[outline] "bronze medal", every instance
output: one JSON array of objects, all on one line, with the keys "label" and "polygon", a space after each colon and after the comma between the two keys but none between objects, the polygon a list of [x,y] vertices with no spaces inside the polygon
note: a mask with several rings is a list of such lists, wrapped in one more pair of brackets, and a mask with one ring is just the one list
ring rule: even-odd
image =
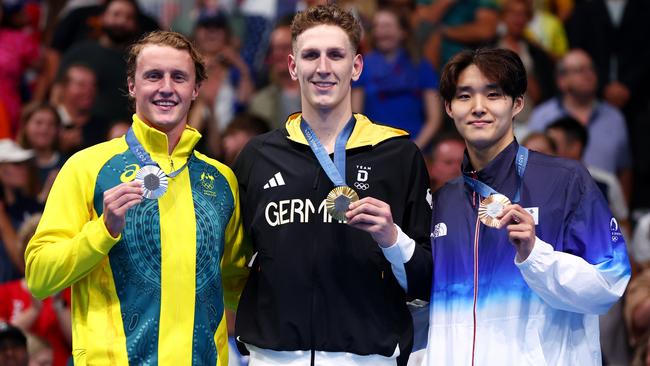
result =
[{"label": "bronze medal", "polygon": [[501,194],[493,194],[481,201],[479,206],[478,213],[479,218],[481,222],[487,226],[495,228],[499,226],[500,220],[495,218],[501,214],[505,206],[511,204],[510,200],[505,196]]},{"label": "bronze medal", "polygon": [[338,186],[330,191],[326,199],[326,208],[328,213],[335,219],[341,221],[346,221],[345,213],[348,211],[350,203],[357,201],[359,198],[356,192],[348,186]]}]

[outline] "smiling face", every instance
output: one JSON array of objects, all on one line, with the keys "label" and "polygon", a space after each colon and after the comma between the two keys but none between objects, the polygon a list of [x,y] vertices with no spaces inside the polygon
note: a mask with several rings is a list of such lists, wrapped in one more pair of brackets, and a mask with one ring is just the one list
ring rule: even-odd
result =
[{"label": "smiling face", "polygon": [[298,80],[301,88],[301,101],[303,113],[327,112],[340,111],[344,113],[351,113],[351,81],[359,78],[363,65],[362,57],[353,48],[347,35],[340,27],[332,25],[319,25],[308,29],[299,35],[296,39],[293,54],[289,56],[288,66],[292,79]]},{"label": "smiling face", "polygon": [[456,92],[451,101],[445,103],[446,112],[454,120],[457,130],[465,140],[468,148],[477,150],[494,149],[500,151],[513,141],[512,118],[519,113],[523,107],[523,97],[513,98],[505,94],[503,90],[495,83],[487,79],[477,66],[472,64],[463,70],[459,75],[456,88]]},{"label": "smiling face", "polygon": [[375,15],[373,22],[373,33],[375,45],[378,50],[383,53],[389,53],[394,51],[399,48],[406,37],[405,31],[401,28],[398,17],[397,15],[389,11],[383,10],[379,10]]},{"label": "smiling face", "polygon": [[56,117],[53,110],[47,109],[40,109],[32,114],[25,124],[25,133],[31,147],[32,148],[38,150],[52,149],[58,136],[58,126]]},{"label": "smiling face", "polygon": [[181,131],[185,127],[187,116],[192,102],[198,94],[199,86],[196,81],[195,67],[189,52],[171,47],[150,44],[143,47],[137,58],[134,77],[128,80],[129,94],[135,99],[136,115],[149,125],[168,134],[173,131]]}]

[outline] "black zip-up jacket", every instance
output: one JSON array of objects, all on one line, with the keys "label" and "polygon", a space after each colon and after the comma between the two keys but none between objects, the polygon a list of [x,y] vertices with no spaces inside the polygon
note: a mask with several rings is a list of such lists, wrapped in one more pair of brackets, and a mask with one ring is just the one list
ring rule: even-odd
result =
[{"label": "black zip-up jacket", "polygon": [[[254,138],[241,153],[233,169],[239,181],[242,212],[246,233],[257,253],[238,307],[236,333],[240,341],[265,349],[284,351],[305,350],[352,353],[362,355],[376,354],[391,357],[399,343],[401,356],[408,355],[412,344],[412,321],[406,305],[407,295],[394,277],[391,266],[370,234],[332,219],[325,210],[324,199],[334,186],[322,169],[300,130],[300,113],[289,117],[285,127]],[[428,187],[428,175],[421,153],[402,130],[372,123],[363,115],[355,114],[356,124],[346,146],[346,181],[362,198],[370,196],[390,204],[394,222],[416,243],[414,254],[405,266],[409,288],[430,288],[431,270],[430,237],[431,199]],[[412,297],[428,299],[428,294],[408,293]]]}]

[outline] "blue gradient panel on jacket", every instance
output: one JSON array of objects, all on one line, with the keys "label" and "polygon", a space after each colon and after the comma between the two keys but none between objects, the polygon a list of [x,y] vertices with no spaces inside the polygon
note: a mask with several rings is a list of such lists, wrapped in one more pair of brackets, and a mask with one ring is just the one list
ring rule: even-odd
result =
[{"label": "blue gradient panel on jacket", "polygon": [[[630,270],[624,240],[602,194],[586,171],[579,163],[531,152],[521,195],[521,207],[537,213],[536,235],[541,241],[536,256],[548,261],[547,268],[531,260],[532,268],[522,269],[515,264],[516,251],[508,236],[507,230],[491,228],[480,223],[476,232],[478,205],[481,199],[458,177],[436,193],[433,203],[432,250],[434,270],[430,310],[430,328],[427,361],[429,365],[471,365],[473,349],[475,364],[524,365],[561,365],[566,364],[597,365],[601,362],[598,338],[598,314],[606,311],[622,293],[629,278]],[[518,185],[514,162],[518,145],[514,141],[479,173],[477,178],[512,199]],[[547,280],[550,290],[537,293],[522,275],[525,269],[541,280],[535,286]],[[579,289],[566,295],[580,300],[564,299],[562,281]],[[577,270],[565,264],[575,260]],[[477,242],[479,256],[475,256],[475,238]],[[467,157],[463,167],[468,166]]]}]

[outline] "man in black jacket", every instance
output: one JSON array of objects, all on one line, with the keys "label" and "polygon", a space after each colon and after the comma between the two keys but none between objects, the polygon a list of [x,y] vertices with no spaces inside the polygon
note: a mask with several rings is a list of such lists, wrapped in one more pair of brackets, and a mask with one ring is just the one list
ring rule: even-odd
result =
[{"label": "man in black jacket", "polygon": [[408,296],[428,299],[428,293],[413,293],[410,288],[430,289],[431,263],[429,241],[431,208],[426,167],[420,152],[403,130],[373,123],[365,116],[352,113],[350,82],[358,79],[363,67],[362,57],[357,52],[361,30],[359,22],[350,14],[335,6],[321,6],[306,10],[295,17],[291,27],[293,48],[288,64],[291,77],[300,82],[302,112],[289,116],[284,128],[254,138],[241,153],[234,169],[239,180],[245,229],[256,251],[250,277],[241,298],[237,315],[236,334],[251,352],[251,365],[394,365],[408,358],[413,338],[412,321],[405,303]]}]

